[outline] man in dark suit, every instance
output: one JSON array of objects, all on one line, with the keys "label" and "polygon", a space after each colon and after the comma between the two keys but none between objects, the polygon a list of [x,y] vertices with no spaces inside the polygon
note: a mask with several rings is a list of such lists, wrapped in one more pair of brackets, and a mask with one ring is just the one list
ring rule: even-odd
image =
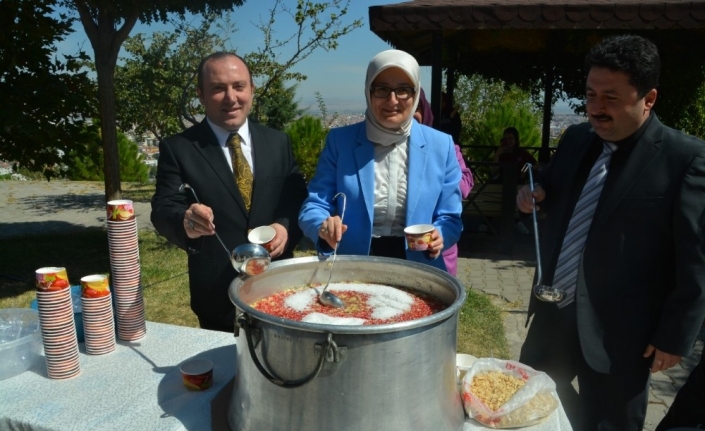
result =
[{"label": "man in dark suit", "polygon": [[[656,46],[639,36],[619,36],[605,39],[587,54],[586,110],[590,122],[568,128],[550,164],[539,172],[533,196],[547,214],[541,244],[544,267],[544,284],[565,288],[565,299],[558,303],[542,302],[532,296],[528,313],[533,319],[519,360],[549,374],[556,382],[559,395],[575,430],[641,431],[644,423],[650,374],[670,368],[691,351],[705,311],[705,142],[664,126],[652,111],[656,99],[660,62]],[[521,189],[516,200],[521,212],[532,212],[532,195],[528,186]],[[578,391],[570,384],[577,377]]]},{"label": "man in dark suit", "polygon": [[[276,235],[271,245],[272,258],[289,258],[302,235],[296,221],[302,202],[307,197],[306,185],[295,161],[289,139],[285,134],[247,120],[254,96],[254,85],[250,71],[244,60],[235,54],[220,52],[206,57],[199,66],[197,94],[206,111],[206,118],[200,123],[161,142],[155,195],[152,200],[152,221],[157,231],[174,244],[188,252],[188,260],[191,306],[202,328],[226,331],[234,331],[234,307],[227,294],[229,284],[237,275],[226,252],[215,236],[216,229],[229,249],[248,242],[248,230],[267,224],[275,229]],[[251,186],[242,191],[238,181],[240,169],[248,169]],[[184,182],[193,188],[202,204],[197,204],[192,193],[178,191]],[[243,151],[236,155],[237,147]]]}]

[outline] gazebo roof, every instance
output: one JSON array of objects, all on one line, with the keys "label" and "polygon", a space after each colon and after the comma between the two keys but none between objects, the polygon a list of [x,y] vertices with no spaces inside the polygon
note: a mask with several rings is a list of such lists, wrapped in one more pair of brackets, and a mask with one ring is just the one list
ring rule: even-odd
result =
[{"label": "gazebo roof", "polygon": [[[567,30],[587,35],[612,31],[649,33],[655,30],[668,32],[672,30],[705,32],[705,1],[663,0],[542,0],[415,0],[397,4],[369,7],[370,30],[393,46],[411,53],[423,65],[430,65],[432,61],[432,33],[441,31],[444,43],[450,43],[461,56],[466,51],[476,52],[503,50],[522,53],[545,52],[549,39]],[[595,43],[594,37],[588,43]]]}]

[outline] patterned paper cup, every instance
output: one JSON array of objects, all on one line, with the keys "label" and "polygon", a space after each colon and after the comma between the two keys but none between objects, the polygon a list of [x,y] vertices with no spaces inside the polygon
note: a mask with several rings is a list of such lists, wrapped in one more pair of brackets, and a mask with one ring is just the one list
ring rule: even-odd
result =
[{"label": "patterned paper cup", "polygon": [[81,296],[85,298],[94,298],[106,296],[110,294],[108,279],[107,275],[98,274],[81,277]]},{"label": "patterned paper cup", "polygon": [[130,200],[112,200],[107,203],[107,219],[110,221],[127,221],[135,218],[133,202]]},{"label": "patterned paper cup", "polygon": [[248,235],[248,240],[250,243],[257,244],[263,246],[266,250],[271,252],[272,248],[271,244],[276,235],[275,229],[270,226],[260,226],[250,231]]},{"label": "patterned paper cup", "polygon": [[36,279],[36,289],[42,291],[55,291],[69,288],[70,285],[65,267],[44,267],[38,269],[35,271]]},{"label": "patterned paper cup", "polygon": [[408,247],[410,250],[419,251],[427,250],[429,245],[432,241],[431,237],[434,226],[430,224],[419,224],[410,226],[404,229]]},{"label": "patterned paper cup", "polygon": [[185,362],[181,365],[180,369],[184,386],[189,390],[194,391],[201,391],[211,387],[213,378],[213,364],[210,360],[204,359],[196,359]]}]

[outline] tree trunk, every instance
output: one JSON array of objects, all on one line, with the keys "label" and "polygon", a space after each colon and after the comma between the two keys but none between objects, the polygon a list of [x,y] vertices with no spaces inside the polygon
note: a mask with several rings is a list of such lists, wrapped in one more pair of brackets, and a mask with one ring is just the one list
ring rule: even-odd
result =
[{"label": "tree trunk", "polygon": [[[118,54],[121,46],[136,23],[138,15],[138,10],[133,11],[130,17],[123,18],[114,16],[111,8],[99,8],[92,12],[86,2],[82,0],[75,0],[75,4],[87,35],[94,51],[94,58],[98,83],[98,97],[100,108],[101,132],[104,160],[105,196],[107,201],[121,199],[121,185],[115,109],[115,99],[114,76]],[[121,20],[123,24],[121,28],[117,25]]]}]

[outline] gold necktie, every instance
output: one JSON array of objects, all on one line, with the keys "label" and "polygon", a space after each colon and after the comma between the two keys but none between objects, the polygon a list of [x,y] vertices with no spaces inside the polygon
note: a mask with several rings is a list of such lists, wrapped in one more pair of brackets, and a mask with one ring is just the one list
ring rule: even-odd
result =
[{"label": "gold necktie", "polygon": [[238,133],[231,133],[226,144],[230,150],[231,159],[235,181],[238,187],[248,212],[250,210],[251,202],[251,197],[253,181],[253,175],[249,165],[243,153],[241,146],[241,139]]}]

